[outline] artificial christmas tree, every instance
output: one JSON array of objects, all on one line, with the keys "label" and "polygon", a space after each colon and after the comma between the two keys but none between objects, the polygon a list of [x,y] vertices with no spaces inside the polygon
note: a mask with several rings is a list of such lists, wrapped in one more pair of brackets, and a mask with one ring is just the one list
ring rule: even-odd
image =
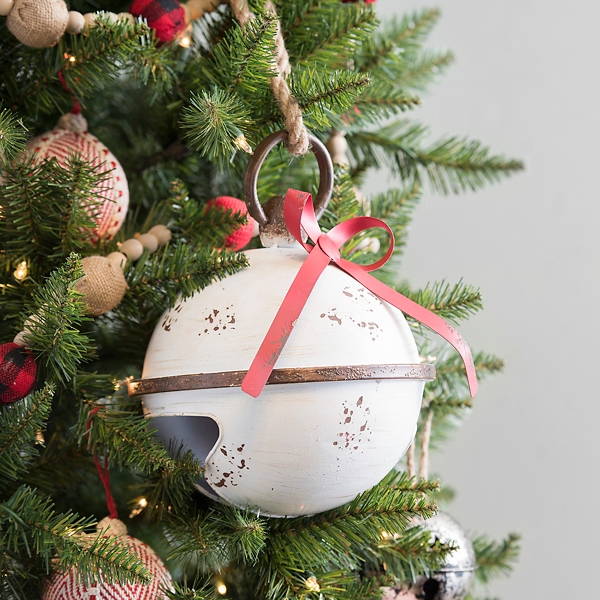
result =
[{"label": "artificial christmas tree", "polygon": [[[0,344],[17,340],[37,365],[37,385],[24,398],[0,408],[0,599],[41,599],[50,582],[75,569],[85,587],[140,585],[152,578],[139,558],[115,538],[93,535],[93,525],[106,514],[93,457],[104,457],[112,475],[112,491],[132,537],[147,543],[166,562],[175,582],[159,592],[171,600],[224,596],[237,599],[327,598],[334,600],[380,598],[385,587],[432,578],[456,548],[431,537],[426,527],[408,528],[415,517],[426,519],[434,514],[440,486],[427,478],[428,448],[432,433],[470,405],[460,358],[410,316],[413,301],[445,321],[458,322],[481,308],[480,292],[470,286],[438,284],[416,291],[400,281],[397,260],[374,272],[382,286],[408,300],[406,334],[415,337],[421,357],[434,356],[437,378],[425,387],[421,418],[416,398],[410,431],[397,435],[397,445],[407,446],[418,419],[418,434],[408,451],[406,469],[401,463],[370,490],[359,486],[340,502],[327,504],[326,480],[310,489],[314,506],[285,519],[267,517],[250,502],[224,503],[204,481],[210,473],[201,453],[229,451],[218,445],[226,426],[204,409],[178,414],[179,423],[157,433],[145,415],[164,409],[136,392],[152,331],[176,331],[179,317],[228,275],[252,273],[245,255],[225,248],[248,223],[243,212],[211,209],[210,200],[225,196],[264,203],[253,210],[266,239],[291,238],[272,215],[285,212],[280,197],[290,188],[315,193],[321,226],[303,224],[320,250],[305,249],[365,267],[381,261],[391,243],[387,228],[354,231],[335,252],[317,238],[356,217],[386,221],[396,240],[394,257],[400,257],[412,211],[423,184],[445,193],[473,189],[522,168],[519,162],[492,155],[479,143],[456,137],[426,143],[427,129],[409,118],[395,119],[421,102],[417,94],[450,59],[450,54],[423,51],[422,42],[439,15],[435,10],[422,11],[379,28],[374,3],[310,0],[216,2],[181,17],[193,27],[191,37],[160,37],[144,19],[129,19],[127,2],[105,0],[100,13],[87,0],[73,0],[67,8],[86,16],[84,35],[62,29],[54,46],[41,49],[20,42],[3,24],[0,30],[0,258],[2,266]],[[58,159],[27,154],[25,143],[53,127],[72,107],[82,108],[95,135],[123,167],[130,194],[129,210],[120,228],[100,233],[90,199],[104,207],[106,182],[119,168],[68,148]],[[473,540],[479,581],[507,569],[515,554],[516,537],[497,544],[480,537]],[[101,307],[88,297],[90,259],[103,259],[125,279],[116,297]],[[252,434],[266,406],[260,395],[263,383],[251,389],[257,400],[238,422],[251,435],[256,463],[266,454],[270,431]],[[358,190],[366,170],[388,166],[401,181],[399,187],[369,199]],[[344,454],[346,481],[361,478],[366,465],[353,464],[351,437],[369,433],[362,423],[330,449]],[[193,357],[208,366],[219,346],[201,335],[208,327],[186,312],[185,335],[202,338],[202,348]],[[284,460],[287,470],[308,473],[321,465],[297,442]],[[380,334],[373,323],[353,312],[351,296],[345,295],[348,321],[375,349]],[[310,139],[315,147],[333,138],[334,170],[325,185],[318,171],[330,159],[311,159]],[[269,445],[269,460],[263,464],[261,486],[281,478],[282,463]],[[500,359],[476,352],[473,363],[480,376],[501,369]],[[319,406],[331,407],[337,393],[330,375],[319,386]],[[261,307],[271,290],[259,283],[252,297],[239,290],[239,302]],[[280,130],[286,146],[263,155],[259,142]],[[341,320],[335,302],[313,317],[332,328]],[[318,415],[305,406],[295,413],[305,431],[318,426]],[[347,421],[369,406],[356,399],[340,409]],[[279,388],[275,410],[285,409],[287,383],[268,383],[267,389]],[[255,355],[259,347],[241,349],[226,347],[232,358]],[[244,186],[244,172],[253,160],[263,168]],[[415,349],[406,360],[416,372],[425,373]],[[236,449],[241,478],[245,468],[243,440]],[[383,388],[386,377],[378,370],[368,383]],[[319,201],[326,186],[332,194],[328,207]],[[246,235],[247,249],[259,248],[259,240]],[[299,220],[291,233],[304,244]],[[421,470],[416,474],[416,446],[420,446]],[[371,417],[382,428],[384,412]],[[344,341],[350,353],[357,337]],[[309,367],[341,367],[335,362]],[[287,252],[276,248],[254,252]]]}]

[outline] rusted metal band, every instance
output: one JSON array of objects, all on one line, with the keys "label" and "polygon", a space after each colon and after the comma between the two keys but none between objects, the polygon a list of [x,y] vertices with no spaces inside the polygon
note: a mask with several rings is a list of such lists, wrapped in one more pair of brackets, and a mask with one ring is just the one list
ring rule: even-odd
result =
[{"label": "rusted metal band", "polygon": [[[431,381],[435,379],[435,366],[428,364],[385,365],[310,367],[287,369],[274,369],[266,384],[282,384],[324,382],[356,380],[383,379],[397,379]],[[240,387],[247,371],[231,371],[227,372],[194,374],[134,380],[127,383],[129,396],[136,396],[166,392],[209,389],[232,387]]]}]

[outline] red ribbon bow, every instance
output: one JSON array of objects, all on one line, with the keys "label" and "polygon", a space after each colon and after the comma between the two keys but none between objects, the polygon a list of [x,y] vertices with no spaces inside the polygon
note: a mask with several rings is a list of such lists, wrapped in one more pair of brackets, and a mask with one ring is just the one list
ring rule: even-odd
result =
[{"label": "red ribbon bow", "polygon": [[[260,395],[288,338],[316,283],[325,268],[332,263],[352,277],[374,294],[434,331],[449,342],[459,353],[465,365],[471,397],[475,395],[478,385],[472,354],[467,344],[457,331],[440,317],[377,280],[367,273],[383,266],[392,255],[394,247],[393,232],[386,223],[376,218],[366,216],[356,217],[335,226],[326,234],[321,232],[314,212],[311,194],[289,189],[284,200],[284,220],[291,234],[309,253],[296,276],[242,383],[242,390],[255,398]],[[389,233],[391,242],[385,256],[371,265],[358,265],[340,257],[340,248],[355,235],[371,228],[381,228]],[[302,241],[302,229],[308,236],[315,246]]]}]

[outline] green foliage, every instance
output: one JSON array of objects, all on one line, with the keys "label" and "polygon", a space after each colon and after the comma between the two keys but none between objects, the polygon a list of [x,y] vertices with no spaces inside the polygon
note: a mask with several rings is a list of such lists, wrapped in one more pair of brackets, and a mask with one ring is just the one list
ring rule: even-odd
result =
[{"label": "green foliage", "polygon": [[169,521],[169,532],[176,541],[172,546],[171,559],[188,567],[192,565],[201,573],[218,572],[233,562],[245,562],[251,565],[256,564],[267,540],[268,526],[265,520],[252,513],[225,506],[218,506],[207,511],[197,512],[191,515],[182,515]]},{"label": "green foliage", "polygon": [[428,145],[424,143],[429,131],[426,127],[407,120],[402,120],[374,131],[364,131],[349,133],[347,137],[354,159],[363,166],[376,167],[389,166],[405,181],[420,184],[425,176],[434,190],[444,193],[475,190],[490,182],[495,182],[523,168],[521,161],[505,159],[501,156],[490,154],[489,150],[478,142],[456,137],[447,137]]},{"label": "green foliage", "polygon": [[61,384],[69,382],[82,362],[90,358],[93,351],[92,341],[77,328],[84,322],[90,318],[86,316],[87,310],[80,293],[75,290],[75,283],[84,275],[78,255],[73,254],[68,257],[63,266],[52,273],[43,286],[37,288],[33,296],[32,306],[22,316],[27,331],[26,338],[28,346],[36,356],[36,360],[47,380]]},{"label": "green foliage", "polygon": [[23,149],[25,144],[27,128],[23,124],[22,120],[11,111],[7,109],[0,109],[0,159],[7,160]]},{"label": "green foliage", "polygon": [[4,170],[5,184],[0,190],[0,207],[5,218],[0,221],[0,245],[4,251],[3,262],[13,267],[25,260],[28,264],[29,276],[34,279],[47,275],[53,268],[57,268],[71,252],[90,252],[95,219],[105,199],[99,190],[108,175],[99,172],[97,168],[73,154],[62,167],[55,158],[35,164],[30,160],[15,161]]},{"label": "green foliage", "polygon": [[398,288],[401,293],[444,319],[455,323],[468,318],[483,308],[481,293],[475,287],[464,284],[461,280],[453,285],[443,281],[431,284],[413,293],[405,286]]},{"label": "green foliage", "polygon": [[[145,83],[152,82],[157,90],[170,88],[174,83],[172,50],[167,47],[158,48],[152,31],[147,24],[141,22],[131,25],[124,21],[111,22],[107,17],[100,17],[86,36],[79,35],[63,36],[55,47],[44,51],[41,55],[39,50],[19,45],[11,50],[10,57],[2,67],[4,76],[0,88],[0,99],[8,106],[17,101],[28,119],[36,119],[43,114],[68,111],[72,103],[71,94],[75,95],[84,105],[86,98],[105,87],[107,81],[118,78],[125,71]],[[64,88],[57,75],[61,70],[70,93]]]},{"label": "green foliage", "polygon": [[190,106],[185,108],[182,114],[182,125],[186,132],[186,138],[192,146],[196,148],[201,155],[212,161],[229,160],[240,148],[240,136],[245,136],[249,123],[249,111],[242,102],[234,93],[223,90],[214,89],[210,91],[202,90],[199,95],[192,95]]},{"label": "green foliage", "polygon": [[119,543],[117,538],[91,536],[84,532],[94,523],[89,519],[84,519],[73,513],[60,514],[54,511],[53,504],[49,498],[37,495],[30,487],[22,486],[8,499],[0,504],[0,548],[3,548],[5,555],[17,560],[20,556],[29,557],[36,556],[43,562],[45,570],[49,572],[51,559],[57,557],[59,570],[68,570],[75,567],[87,584],[94,581],[146,582],[149,578],[149,572],[140,559],[125,546]]},{"label": "green foliage", "polygon": [[51,404],[55,389],[53,385],[47,385],[41,390],[33,393],[18,402],[2,407],[0,411],[0,486],[7,480],[15,480],[21,474],[25,472],[32,459],[38,455],[38,451],[36,447],[38,432],[45,428],[50,412]]},{"label": "green foliage", "polygon": [[290,87],[303,113],[303,117],[307,127],[315,128],[319,130],[332,126],[333,122],[340,122],[333,116],[342,114],[354,105],[358,106],[357,101],[364,89],[371,85],[371,81],[368,75],[345,70],[336,70],[332,72],[309,67],[303,67],[296,70],[291,78]]},{"label": "green foliage", "polygon": [[475,575],[477,581],[482,584],[487,584],[490,580],[502,575],[506,576],[512,570],[520,552],[520,535],[511,532],[504,541],[494,542],[484,535],[476,537],[472,541],[476,556],[477,568]]}]

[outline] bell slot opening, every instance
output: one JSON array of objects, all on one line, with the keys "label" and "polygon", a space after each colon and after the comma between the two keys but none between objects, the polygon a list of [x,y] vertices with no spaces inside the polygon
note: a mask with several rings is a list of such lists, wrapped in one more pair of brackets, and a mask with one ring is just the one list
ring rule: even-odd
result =
[{"label": "bell slot opening", "polygon": [[[185,450],[191,450],[202,466],[204,466],[208,457],[220,439],[220,429],[218,424],[211,416],[163,416],[152,418],[152,424],[157,430],[157,434],[168,448],[170,439],[174,442],[173,449],[176,450],[182,442]],[[202,475],[195,483],[205,492],[215,499],[219,499]]]}]

